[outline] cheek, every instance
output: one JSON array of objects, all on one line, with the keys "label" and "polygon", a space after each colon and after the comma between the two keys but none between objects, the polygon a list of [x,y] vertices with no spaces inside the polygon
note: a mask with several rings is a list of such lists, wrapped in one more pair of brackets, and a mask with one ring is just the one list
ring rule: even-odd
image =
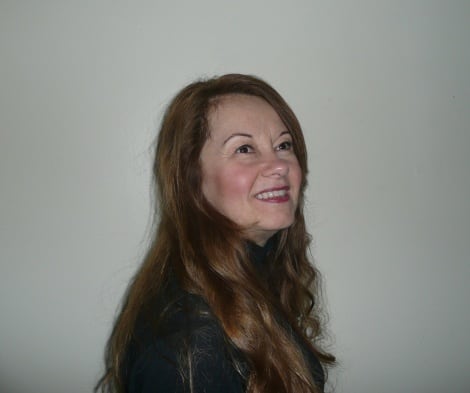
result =
[{"label": "cheek", "polygon": [[252,182],[248,172],[244,168],[234,167],[229,167],[227,168],[221,168],[207,175],[203,183],[203,188],[205,196],[214,204],[220,206],[230,202],[231,203],[242,198],[249,198]]},{"label": "cheek", "polygon": [[300,191],[300,188],[302,180],[302,172],[300,167],[298,163],[297,163],[291,167],[291,187],[296,189],[296,194],[298,195]]}]

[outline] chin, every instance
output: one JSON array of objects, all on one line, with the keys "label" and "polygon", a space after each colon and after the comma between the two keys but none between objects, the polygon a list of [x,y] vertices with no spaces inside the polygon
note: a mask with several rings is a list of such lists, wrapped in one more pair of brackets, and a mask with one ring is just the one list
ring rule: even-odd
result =
[{"label": "chin", "polygon": [[277,232],[284,229],[288,228],[293,224],[294,220],[290,220],[288,221],[273,223],[269,224],[271,225],[265,225],[263,229],[267,231]]}]

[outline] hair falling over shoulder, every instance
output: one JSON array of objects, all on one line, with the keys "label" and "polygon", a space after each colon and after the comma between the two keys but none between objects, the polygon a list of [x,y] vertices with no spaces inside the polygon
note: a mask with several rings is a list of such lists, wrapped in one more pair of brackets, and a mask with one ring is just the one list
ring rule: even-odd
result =
[{"label": "hair falling over shoulder", "polygon": [[[300,349],[275,317],[280,311],[314,353],[325,368],[335,363],[334,357],[320,348],[323,336],[322,321],[318,306],[319,292],[319,276],[307,257],[310,237],[306,230],[303,212],[303,196],[306,185],[307,165],[306,147],[299,122],[283,98],[268,84],[256,77],[237,74],[231,74],[192,83],[178,93],[166,110],[158,136],[153,170],[156,185],[158,218],[153,242],[141,266],[130,283],[107,345],[105,356],[105,372],[94,391],[109,392],[123,392],[123,360],[134,333],[138,318],[154,318],[146,312],[152,300],[160,295],[170,272],[176,276],[182,288],[203,298],[219,321],[228,339],[246,357],[250,370],[247,383],[247,392],[254,393],[278,392],[295,393],[318,393]],[[241,229],[214,209],[204,198],[201,187],[202,174],[199,159],[202,148],[209,135],[207,116],[219,97],[231,94],[246,94],[262,98],[273,107],[292,135],[294,150],[303,174],[299,201],[294,224],[276,235],[278,239],[267,282],[262,282],[254,272],[248,257]]]}]

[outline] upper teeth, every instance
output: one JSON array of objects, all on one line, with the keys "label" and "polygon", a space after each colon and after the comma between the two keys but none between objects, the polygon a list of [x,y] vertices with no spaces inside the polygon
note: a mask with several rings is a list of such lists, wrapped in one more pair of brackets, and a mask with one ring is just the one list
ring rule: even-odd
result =
[{"label": "upper teeth", "polygon": [[256,195],[256,198],[260,200],[265,199],[271,199],[271,198],[284,196],[288,193],[287,192],[286,190],[277,190],[275,191],[271,191],[260,193]]}]

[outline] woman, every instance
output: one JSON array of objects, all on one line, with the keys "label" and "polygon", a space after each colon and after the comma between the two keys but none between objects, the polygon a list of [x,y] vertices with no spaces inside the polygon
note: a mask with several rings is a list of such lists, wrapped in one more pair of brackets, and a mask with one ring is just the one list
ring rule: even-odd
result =
[{"label": "woman", "polygon": [[154,241],[143,264],[132,281],[107,346],[106,372],[95,390],[132,393],[163,392],[296,392],[322,392],[325,380],[324,367],[333,364],[335,358],[318,347],[321,330],[319,318],[313,311],[317,274],[306,256],[310,238],[305,228],[303,205],[307,171],[307,155],[301,128],[292,110],[274,89],[260,79],[251,76],[232,74],[191,84],[178,93],[166,110],[158,138],[154,167],[159,202],[158,223]]}]

